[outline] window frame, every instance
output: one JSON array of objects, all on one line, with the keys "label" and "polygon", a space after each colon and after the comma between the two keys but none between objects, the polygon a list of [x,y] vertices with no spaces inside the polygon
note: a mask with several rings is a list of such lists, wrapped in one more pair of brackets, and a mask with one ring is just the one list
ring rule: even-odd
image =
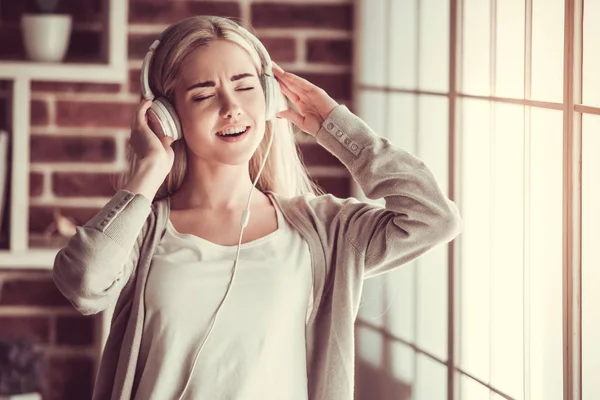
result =
[{"label": "window frame", "polygon": [[[490,97],[461,93],[462,24],[464,12],[464,0],[449,0],[449,86],[447,92],[434,92],[425,90],[392,88],[388,85],[383,86],[363,84],[355,77],[355,92],[368,91],[422,95],[443,96],[448,99],[449,167],[449,197],[461,205],[461,141],[460,100],[466,98],[485,100],[495,103],[507,103],[525,106],[525,126],[529,124],[531,107],[563,111],[563,168],[562,185],[563,189],[562,240],[563,368],[563,398],[582,400],[582,175],[582,114],[600,115],[600,107],[582,105],[583,0],[564,0],[564,28],[563,96],[562,103],[535,100],[531,99],[532,77],[532,30],[533,0],[523,0],[525,5],[524,88],[523,98],[508,98],[495,96],[496,69],[496,24],[498,0],[490,0],[491,13],[490,28]],[[415,344],[398,337],[377,326],[358,318],[357,326],[366,327],[380,334],[383,338],[401,343],[414,351],[446,366],[448,400],[459,399],[459,380],[461,375],[469,377],[505,399],[513,399],[500,390],[460,369],[457,360],[459,342],[460,290],[460,274],[461,258],[459,237],[448,245],[448,331],[447,345],[448,357],[446,363]],[[525,260],[523,271],[526,291],[524,298],[524,399],[531,399],[529,384],[530,366],[528,341],[529,337],[528,264]],[[420,18],[416,19],[416,62],[417,86],[419,81]],[[386,49],[390,52],[390,40],[387,34],[384,40]],[[390,62],[385,62],[386,79],[389,79]],[[382,0],[389,11],[393,0]],[[386,106],[384,126],[387,122],[390,109]],[[417,17],[420,12],[420,1],[416,0]],[[387,15],[388,29],[391,22],[390,11]],[[356,13],[360,12],[362,3],[358,3]],[[528,127],[524,135],[531,135]],[[360,49],[354,53],[360,58]]]}]

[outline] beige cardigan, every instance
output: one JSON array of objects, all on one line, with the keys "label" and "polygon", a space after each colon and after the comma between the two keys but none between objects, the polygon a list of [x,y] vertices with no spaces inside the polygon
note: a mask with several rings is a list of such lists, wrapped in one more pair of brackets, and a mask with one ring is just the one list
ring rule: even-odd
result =
[{"label": "beige cardigan", "polygon": [[[364,279],[392,270],[418,257],[435,246],[446,243],[456,237],[462,228],[462,221],[455,205],[443,194],[430,170],[417,158],[391,144],[388,140],[377,135],[360,119],[343,106],[338,106],[324,123],[316,136],[318,143],[340,159],[370,199],[385,198],[385,208],[351,199],[340,199],[330,195],[284,198],[272,192],[266,192],[280,208],[284,216],[298,231],[308,243],[312,262],[314,307],[306,327],[308,390],[310,400],[348,400],[354,397],[354,323],[357,315]],[[55,284],[81,314],[95,314],[116,304],[109,336],[104,351],[94,391],[93,400],[130,399],[137,387],[141,366],[137,364],[144,321],[144,291],[154,250],[159,243],[166,226],[167,212],[165,200],[150,202],[146,197],[120,190],[98,214],[80,228],[56,257],[53,269]]]}]

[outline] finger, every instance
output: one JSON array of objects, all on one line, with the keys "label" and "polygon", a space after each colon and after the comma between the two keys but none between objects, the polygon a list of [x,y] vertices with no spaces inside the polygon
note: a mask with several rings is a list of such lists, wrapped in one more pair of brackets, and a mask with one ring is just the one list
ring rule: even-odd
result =
[{"label": "finger", "polygon": [[150,107],[152,103],[152,101],[151,100],[143,99],[138,107],[136,115],[136,120],[139,121],[145,119],[145,116],[147,111]]},{"label": "finger", "polygon": [[278,81],[283,82],[287,84],[289,90],[294,92],[299,95],[300,95],[311,90],[314,85],[308,81],[292,73],[283,71],[281,67],[274,62],[272,62],[273,66],[272,70],[273,70],[275,76]]},{"label": "finger", "polygon": [[284,72],[282,68],[279,65],[272,61],[272,69],[274,73],[276,76],[280,76],[284,74]]},{"label": "finger", "polygon": [[295,104],[299,103],[300,98],[296,93],[292,92],[286,84],[287,83],[279,81],[280,87],[284,95],[291,101]]},{"label": "finger", "polygon": [[300,99],[298,95],[290,90],[288,86],[283,82],[279,80],[280,87],[282,92],[292,103],[296,105],[299,101]]},{"label": "finger", "polygon": [[289,72],[285,72],[282,76],[282,80],[284,80],[290,89],[297,92],[309,92],[315,88],[313,84],[307,80]]},{"label": "finger", "polygon": [[152,104],[152,100],[146,99],[142,99],[139,106],[139,111],[146,111]]},{"label": "finger", "polygon": [[282,118],[288,119],[289,120],[297,126],[301,128],[301,130],[304,125],[304,117],[302,116],[298,113],[292,110],[288,109],[277,113],[277,117]]},{"label": "finger", "polygon": [[164,147],[166,149],[170,147],[174,141],[175,140],[171,137],[167,136],[164,136],[160,138],[160,140]]},{"label": "finger", "polygon": [[280,81],[280,86],[282,87],[282,91],[284,94],[297,108],[302,109],[308,107],[310,108],[312,104],[307,97],[307,93],[302,91],[300,92],[290,89],[289,85],[287,85],[284,81],[281,85]]},{"label": "finger", "polygon": [[288,83],[279,76],[276,76],[276,79],[278,83],[279,83],[281,87],[286,89],[288,93],[292,93],[297,94],[289,87]]},{"label": "finger", "polygon": [[137,126],[142,127],[146,125],[147,125],[147,119],[146,114],[148,110],[152,104],[152,100],[144,100],[140,106],[136,115],[136,118],[135,122]]}]

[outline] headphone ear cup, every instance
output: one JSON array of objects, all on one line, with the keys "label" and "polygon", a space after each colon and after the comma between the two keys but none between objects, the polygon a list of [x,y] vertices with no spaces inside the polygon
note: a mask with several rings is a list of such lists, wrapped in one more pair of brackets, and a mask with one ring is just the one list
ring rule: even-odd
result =
[{"label": "headphone ear cup", "polygon": [[149,110],[149,124],[152,130],[158,135],[162,135],[171,137],[175,140],[182,138],[182,131],[179,119],[174,108],[167,99],[161,97],[154,100]]},{"label": "headphone ear cup", "polygon": [[265,94],[266,121],[271,120],[275,118],[278,111],[277,108],[278,97],[281,91],[279,84],[274,77],[264,74],[263,73],[262,77]]}]

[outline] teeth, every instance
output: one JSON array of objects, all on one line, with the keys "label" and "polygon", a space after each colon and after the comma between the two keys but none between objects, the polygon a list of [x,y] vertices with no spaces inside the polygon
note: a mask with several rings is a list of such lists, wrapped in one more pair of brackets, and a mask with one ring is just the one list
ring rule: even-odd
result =
[{"label": "teeth", "polygon": [[224,130],[217,133],[218,135],[223,136],[237,134],[245,131],[246,129],[246,127],[240,127],[236,128],[233,128]]}]

